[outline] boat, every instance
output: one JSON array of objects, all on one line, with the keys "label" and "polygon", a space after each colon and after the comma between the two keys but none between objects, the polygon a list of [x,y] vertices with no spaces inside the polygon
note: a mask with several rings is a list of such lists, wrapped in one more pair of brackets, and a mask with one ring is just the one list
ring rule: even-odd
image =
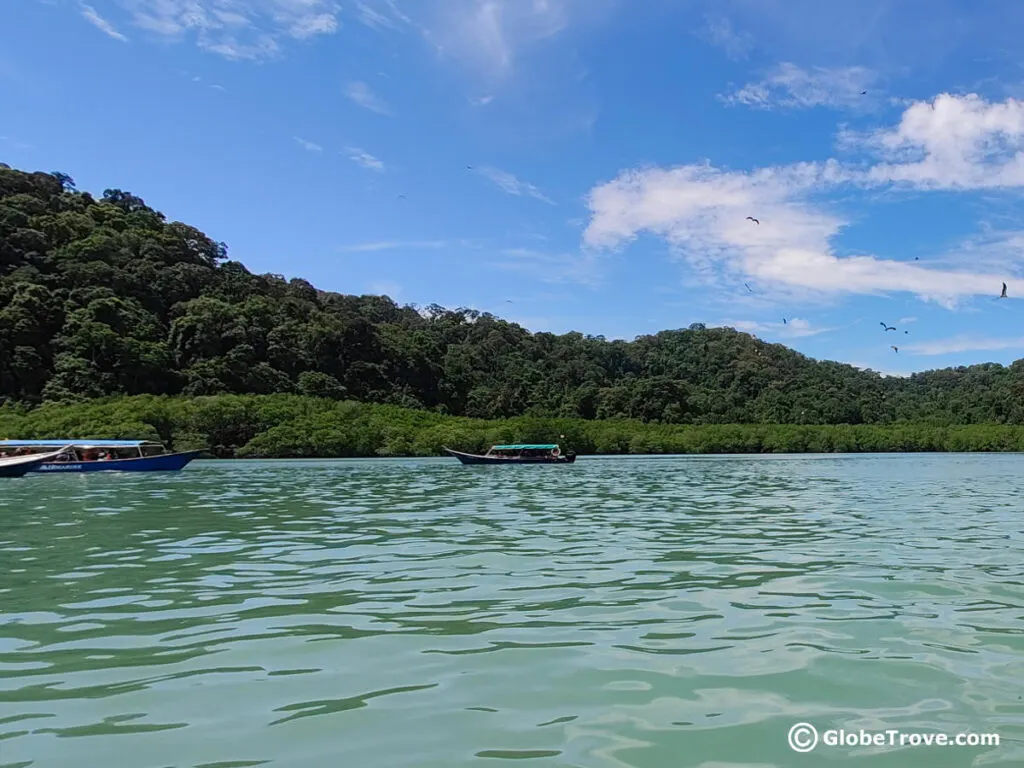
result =
[{"label": "boat", "polygon": [[199,450],[171,453],[160,443],[148,441],[106,440],[0,440],[0,451],[15,450],[22,454],[14,458],[37,458],[41,460],[29,468],[29,472],[61,473],[70,472],[74,473],[104,471],[179,471],[204,451]]},{"label": "boat", "polygon": [[508,445],[494,445],[483,455],[471,454],[444,448],[447,453],[455,457],[464,465],[517,464],[571,464],[575,462],[576,456],[572,451],[562,455],[558,444],[510,444]]},{"label": "boat", "polygon": [[0,478],[6,478],[21,477],[33,470],[46,461],[57,457],[64,451],[63,449],[46,453],[4,457],[0,457]]}]

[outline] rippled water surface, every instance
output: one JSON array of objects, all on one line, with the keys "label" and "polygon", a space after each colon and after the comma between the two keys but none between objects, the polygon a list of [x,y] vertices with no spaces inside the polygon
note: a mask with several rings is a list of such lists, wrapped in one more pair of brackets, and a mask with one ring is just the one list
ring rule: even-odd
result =
[{"label": "rippled water surface", "polygon": [[[198,767],[453,768],[464,766],[703,768],[840,765],[876,767],[1024,766],[1024,455],[595,458],[557,467],[463,467],[452,460],[196,463],[180,474],[45,476],[0,481],[0,766]],[[819,747],[809,755],[789,750],[786,732],[799,720],[826,729],[999,733],[1000,747]]]}]

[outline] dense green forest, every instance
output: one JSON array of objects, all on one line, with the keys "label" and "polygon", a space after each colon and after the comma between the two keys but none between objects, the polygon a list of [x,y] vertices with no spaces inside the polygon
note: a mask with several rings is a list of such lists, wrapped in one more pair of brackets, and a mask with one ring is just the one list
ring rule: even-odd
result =
[{"label": "dense green forest", "polygon": [[[60,173],[27,173],[0,165],[0,403],[12,405],[67,404],[108,396],[167,395],[292,394],[338,402],[356,401],[487,420],[517,417],[634,421],[667,425],[761,424],[882,425],[909,422],[933,425],[1024,424],[1024,360],[1007,367],[993,364],[929,372],[899,380],[833,362],[820,362],[732,329],[694,325],[624,342],[579,334],[533,333],[492,315],[464,309],[401,306],[384,296],[356,296],[324,292],[302,280],[250,273],[241,263],[227,259],[227,247],[186,224],[171,222],[131,193],[109,188],[100,198],[77,190],[71,177]],[[621,426],[633,441],[636,426]],[[227,442],[239,447],[252,444],[239,438]]]},{"label": "dense green forest", "polygon": [[24,439],[61,437],[122,438],[126,435],[164,442],[176,450],[204,448],[216,456],[252,458],[418,456],[441,455],[442,446],[479,453],[495,443],[557,441],[580,454],[872,452],[905,451],[1024,451],[1024,426],[992,425],[944,426],[917,424],[887,425],[685,425],[645,423],[626,419],[594,420],[521,416],[502,420],[480,420],[394,406],[280,394],[276,395],[225,395],[194,397],[144,396],[113,398],[69,405],[51,404],[32,409],[9,405],[0,408],[0,438],[15,435]]}]

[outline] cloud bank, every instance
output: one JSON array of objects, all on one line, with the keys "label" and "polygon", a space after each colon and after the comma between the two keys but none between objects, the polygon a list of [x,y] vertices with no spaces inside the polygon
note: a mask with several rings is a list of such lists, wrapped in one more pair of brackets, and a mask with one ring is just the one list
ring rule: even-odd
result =
[{"label": "cloud bank", "polygon": [[128,13],[133,25],[151,34],[176,42],[193,39],[199,48],[235,60],[256,60],[275,56],[280,52],[283,39],[303,40],[337,31],[340,25],[338,18],[339,6],[330,0],[119,0],[119,4]]},{"label": "cloud bank", "polygon": [[[699,280],[750,279],[807,297],[904,292],[948,306],[967,296],[998,295],[1002,280],[1012,284],[1013,276],[1001,271],[977,269],[973,263],[935,267],[868,254],[839,256],[832,243],[848,221],[827,196],[843,188],[908,188],[918,190],[1019,190],[1024,184],[1024,101],[987,102],[979,96],[942,94],[929,101],[916,102],[907,107],[898,124],[857,138],[856,145],[869,158],[867,163],[847,164],[834,160],[740,171],[724,170],[705,163],[666,168],[630,170],[591,189],[586,199],[591,218],[582,238],[586,248],[617,250],[644,233],[663,238],[689,265]],[[746,219],[747,215],[759,219],[760,225]]]}]

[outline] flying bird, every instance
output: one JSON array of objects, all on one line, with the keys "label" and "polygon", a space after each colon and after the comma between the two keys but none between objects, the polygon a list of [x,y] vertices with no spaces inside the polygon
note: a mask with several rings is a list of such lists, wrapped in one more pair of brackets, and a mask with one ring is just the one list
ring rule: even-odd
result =
[{"label": "flying bird", "polygon": [[909,334],[909,330],[905,330],[904,332],[905,334]]},{"label": "flying bird", "polygon": [[867,91],[865,90],[861,92],[861,95],[866,95],[867,93]]},{"label": "flying bird", "polygon": [[753,291],[747,283],[744,283],[745,288],[746,287],[749,292],[753,292]]},{"label": "flying bird", "polygon": [[469,165],[467,165],[466,168],[468,170],[473,170],[473,166]]},{"label": "flying bird", "polygon": [[1007,293],[1007,286],[1005,282],[1003,282],[1002,285],[1002,289],[1001,294],[998,298],[1008,298]]},{"label": "flying bird", "polygon": [[920,260],[918,259],[920,258],[915,256],[914,259],[916,261]]},{"label": "flying bird", "polygon": [[407,196],[404,194],[400,194],[396,197],[399,199],[407,199]]},{"label": "flying bird", "polygon": [[748,216],[747,219],[753,222],[758,225],[760,224],[759,220],[751,216]]},{"label": "flying bird", "polygon": [[786,324],[787,324],[787,319],[785,318],[783,318],[783,323]]},{"label": "flying bird", "polygon": [[897,353],[898,353],[898,347],[896,346],[891,346],[891,349],[895,350],[893,351]]},{"label": "flying bird", "polygon": [[880,322],[880,324],[883,328],[885,331],[896,330],[896,327],[892,327],[888,326],[885,322]]}]

